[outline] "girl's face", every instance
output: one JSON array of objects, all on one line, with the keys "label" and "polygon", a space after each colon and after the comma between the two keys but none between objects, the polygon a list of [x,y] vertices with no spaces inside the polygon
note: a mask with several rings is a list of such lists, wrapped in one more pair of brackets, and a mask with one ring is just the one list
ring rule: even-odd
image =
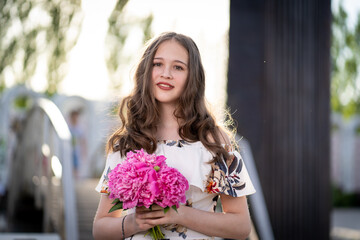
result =
[{"label": "girl's face", "polygon": [[155,55],[153,60],[152,81],[152,85],[153,93],[155,98],[159,103],[166,104],[172,104],[176,105],[177,101],[183,92],[187,80],[188,74],[188,54],[186,49],[175,40],[169,40],[161,43]]}]

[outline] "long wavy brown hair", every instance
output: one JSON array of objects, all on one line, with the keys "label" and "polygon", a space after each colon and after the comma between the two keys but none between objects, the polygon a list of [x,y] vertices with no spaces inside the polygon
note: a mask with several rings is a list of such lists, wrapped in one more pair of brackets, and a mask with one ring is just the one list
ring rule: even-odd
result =
[{"label": "long wavy brown hair", "polygon": [[161,43],[174,39],[186,49],[188,53],[188,76],[183,93],[179,99],[177,107],[174,112],[179,124],[179,128],[178,132],[180,137],[185,140],[191,142],[201,141],[206,148],[214,154],[214,161],[224,158],[228,159],[228,153],[222,145],[221,138],[223,138],[223,132],[217,124],[214,117],[206,107],[205,98],[205,75],[198,48],[192,39],[184,35],[171,32],[167,32],[162,34],[156,38],[149,42],[136,69],[134,78],[135,85],[132,93],[121,101],[119,112],[119,116],[123,125],[113,133],[108,140],[107,145],[107,152],[112,152],[119,151],[123,157],[127,152],[142,148],[149,153],[153,153],[157,148],[157,141],[159,140],[154,137],[159,119],[159,110],[157,102],[152,92],[151,83],[154,56]]}]

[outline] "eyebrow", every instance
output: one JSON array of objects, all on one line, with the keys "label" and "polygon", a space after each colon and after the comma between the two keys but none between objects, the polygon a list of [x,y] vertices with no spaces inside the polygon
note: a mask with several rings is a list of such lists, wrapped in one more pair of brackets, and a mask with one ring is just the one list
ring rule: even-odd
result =
[{"label": "eyebrow", "polygon": [[[182,64],[186,66],[187,66],[187,64],[180,60],[174,60],[174,62],[177,62]],[[155,57],[154,60],[165,60],[161,57]]]}]

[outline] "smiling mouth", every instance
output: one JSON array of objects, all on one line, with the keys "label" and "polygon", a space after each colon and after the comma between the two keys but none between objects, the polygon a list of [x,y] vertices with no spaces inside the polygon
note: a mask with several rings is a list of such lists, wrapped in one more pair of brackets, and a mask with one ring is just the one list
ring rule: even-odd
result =
[{"label": "smiling mouth", "polygon": [[170,90],[174,88],[174,86],[170,84],[161,82],[159,83],[157,83],[157,85],[160,89],[165,90]]}]

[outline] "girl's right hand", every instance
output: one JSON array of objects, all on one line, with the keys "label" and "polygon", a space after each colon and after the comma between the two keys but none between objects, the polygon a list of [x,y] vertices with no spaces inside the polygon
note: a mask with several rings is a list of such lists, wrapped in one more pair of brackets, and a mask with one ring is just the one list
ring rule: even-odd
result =
[{"label": "girl's right hand", "polygon": [[176,224],[179,222],[180,218],[180,213],[182,209],[185,206],[181,206],[175,211],[172,209],[170,209],[165,213],[163,208],[157,205],[153,205],[151,209],[150,209],[143,207],[138,207],[136,208],[135,217],[135,221],[138,227],[143,230],[147,230],[158,225],[169,224]]},{"label": "girl's right hand", "polygon": [[155,227],[155,225],[149,223],[149,220],[159,218],[163,216],[163,210],[152,210],[145,207],[136,207],[135,216],[135,224],[137,227],[139,231],[145,231],[153,227]]}]

